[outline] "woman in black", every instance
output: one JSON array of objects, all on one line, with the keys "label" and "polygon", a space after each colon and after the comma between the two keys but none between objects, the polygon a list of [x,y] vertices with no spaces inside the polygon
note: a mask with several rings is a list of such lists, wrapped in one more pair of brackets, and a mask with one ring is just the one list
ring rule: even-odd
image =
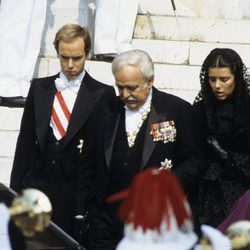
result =
[{"label": "woman in black", "polygon": [[249,78],[247,70],[240,57],[234,50],[226,48],[216,48],[209,53],[202,66],[200,74],[201,89],[194,103],[194,108],[202,124],[206,140],[208,167],[199,188],[199,194],[197,202],[193,207],[194,222],[198,228],[202,223],[216,227],[223,221],[236,201],[250,186],[250,111]]}]

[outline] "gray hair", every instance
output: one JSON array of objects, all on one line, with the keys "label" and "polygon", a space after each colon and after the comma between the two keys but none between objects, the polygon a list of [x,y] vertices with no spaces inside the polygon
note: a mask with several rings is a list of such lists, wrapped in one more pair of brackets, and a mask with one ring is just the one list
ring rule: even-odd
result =
[{"label": "gray hair", "polygon": [[147,81],[151,79],[154,75],[154,65],[152,60],[148,53],[144,51],[140,50],[129,50],[131,51],[127,51],[120,54],[113,60],[112,65],[112,72],[115,76],[115,74],[121,67],[128,65],[133,66],[140,66],[140,69],[144,80]]}]

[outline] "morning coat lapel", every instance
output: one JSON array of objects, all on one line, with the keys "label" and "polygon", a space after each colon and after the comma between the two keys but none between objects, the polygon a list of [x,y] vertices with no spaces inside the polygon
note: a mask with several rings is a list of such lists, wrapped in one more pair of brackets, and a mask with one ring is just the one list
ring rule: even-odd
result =
[{"label": "morning coat lapel", "polygon": [[93,109],[95,105],[101,97],[103,93],[104,89],[105,88],[101,88],[96,90],[91,90],[91,87],[90,87],[92,79],[88,74],[86,71],[82,82],[79,90],[77,96],[71,115],[67,130],[65,135],[64,140],[63,146],[65,147],[67,144],[72,138],[81,128],[87,120]]},{"label": "morning coat lapel", "polygon": [[150,135],[151,125],[155,123],[161,122],[166,120],[167,115],[167,111],[163,112],[165,113],[159,111],[159,107],[161,107],[158,103],[159,99],[161,98],[158,90],[153,87],[153,92],[152,99],[151,110],[149,114],[144,142],[143,146],[142,157],[140,168],[141,169],[143,169],[146,165],[153,152],[155,148],[157,143],[153,141],[152,135]]},{"label": "morning coat lapel", "polygon": [[56,92],[56,88],[54,82],[54,81],[58,76],[59,78],[59,74],[56,75],[50,78],[46,79],[46,83],[45,81],[44,84],[37,85],[37,88],[34,94],[34,101],[35,99],[34,109],[36,124],[36,131],[39,144],[42,152],[44,153],[46,140],[47,140],[47,136],[48,132],[51,114],[54,98]]},{"label": "morning coat lapel", "polygon": [[105,129],[104,140],[105,156],[107,168],[110,168],[111,159],[113,150],[113,148],[117,132],[118,127],[120,120],[122,112],[124,112],[124,108],[118,96],[117,99],[118,104],[113,106],[117,108],[118,109],[112,111],[110,110],[106,110],[105,121]]}]

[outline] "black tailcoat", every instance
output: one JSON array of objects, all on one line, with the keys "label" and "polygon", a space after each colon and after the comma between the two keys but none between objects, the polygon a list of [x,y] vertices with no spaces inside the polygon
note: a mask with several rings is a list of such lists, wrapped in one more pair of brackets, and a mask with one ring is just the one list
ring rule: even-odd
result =
[{"label": "black tailcoat", "polygon": [[[202,176],[206,166],[203,153],[199,124],[194,113],[191,105],[187,102],[175,96],[165,93],[153,88],[152,101],[151,110],[146,121],[146,130],[144,134],[144,141],[141,145],[142,149],[139,161],[140,165],[138,171],[143,170],[149,167],[160,167],[162,162],[166,159],[171,160],[173,165],[172,170],[180,179],[186,192],[192,193]],[[90,210],[90,242],[93,238],[97,239],[100,235],[100,241],[104,238],[104,233],[112,232],[112,221],[116,214],[105,216],[105,199],[109,193],[110,187],[110,179],[112,167],[111,167],[115,143],[120,120],[124,109],[118,97],[117,103],[104,113],[101,120],[98,124],[96,133],[95,150],[90,150],[93,154],[85,158],[87,162],[85,166],[90,166],[83,169],[81,174],[86,179],[90,179],[89,175],[94,165],[95,171],[95,180],[92,188],[93,202]],[[174,121],[176,132],[176,140],[172,142],[168,142],[164,143],[163,141],[154,142],[150,133],[151,125],[168,121]],[[105,241],[108,245],[113,239],[118,240],[119,236],[114,236],[116,232],[110,233],[110,240],[105,235]],[[95,247],[102,249],[100,242]],[[96,248],[91,246],[91,250]],[[129,185],[128,183],[122,186]],[[104,247],[103,249],[110,249]],[[92,215],[91,211],[94,211]],[[110,222],[106,222],[110,219]]]},{"label": "black tailcoat", "polygon": [[[199,124],[193,110],[192,106],[187,102],[175,96],[165,93],[153,88],[152,105],[147,121],[147,126],[143,146],[142,155],[140,161],[140,169],[142,170],[150,166],[160,167],[162,162],[166,159],[171,160],[173,165],[172,171],[179,176],[184,187],[187,192],[191,190],[199,181],[205,169],[204,155],[203,151],[202,138],[200,132]],[[103,121],[98,123],[96,143],[97,147],[96,153],[98,157],[93,158],[97,173],[97,180],[94,189],[94,194],[102,200],[108,185],[108,172],[110,168],[114,143],[115,141],[117,129],[123,107],[119,99],[117,99],[117,104],[106,111]],[[160,123],[166,121],[174,121],[176,130],[176,141],[164,143],[163,141],[154,142],[151,134],[150,136],[150,128],[152,124]]]},{"label": "black tailcoat", "polygon": [[116,96],[113,88],[95,80],[86,72],[81,84],[71,115],[66,134],[61,141],[55,140],[54,148],[60,147],[60,154],[58,154],[56,160],[47,160],[45,155],[49,155],[48,148],[48,136],[53,137],[50,126],[51,113],[56,89],[54,81],[60,74],[49,77],[36,79],[32,82],[24,110],[21,125],[19,136],[17,142],[10,184],[11,188],[18,192],[23,188],[32,187],[37,188],[46,193],[52,202],[53,210],[53,215],[52,220],[69,233],[71,229],[71,224],[73,216],[77,213],[74,206],[74,201],[78,199],[79,194],[75,193],[75,186],[77,174],[77,169],[81,162],[84,154],[84,150],[79,148],[80,140],[84,140],[83,145],[86,143],[85,138],[89,128],[96,125],[92,115],[97,106],[107,102]]}]

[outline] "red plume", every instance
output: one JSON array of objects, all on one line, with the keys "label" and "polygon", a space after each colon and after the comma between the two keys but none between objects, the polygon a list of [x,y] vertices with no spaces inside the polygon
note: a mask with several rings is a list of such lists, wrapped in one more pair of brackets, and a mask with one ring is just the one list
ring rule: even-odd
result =
[{"label": "red plume", "polygon": [[161,170],[161,171],[151,168],[139,173],[133,180],[129,188],[126,190],[109,198],[109,201],[115,200],[121,198],[125,198],[118,211],[118,216],[126,223],[133,223],[135,229],[139,226],[141,226],[145,232],[146,229],[155,229],[159,231],[163,219],[165,219],[169,230],[170,222],[170,216],[174,216],[179,227],[183,224],[186,219],[190,219],[191,214],[186,201],[185,196],[178,179],[174,174],[169,171]]}]

